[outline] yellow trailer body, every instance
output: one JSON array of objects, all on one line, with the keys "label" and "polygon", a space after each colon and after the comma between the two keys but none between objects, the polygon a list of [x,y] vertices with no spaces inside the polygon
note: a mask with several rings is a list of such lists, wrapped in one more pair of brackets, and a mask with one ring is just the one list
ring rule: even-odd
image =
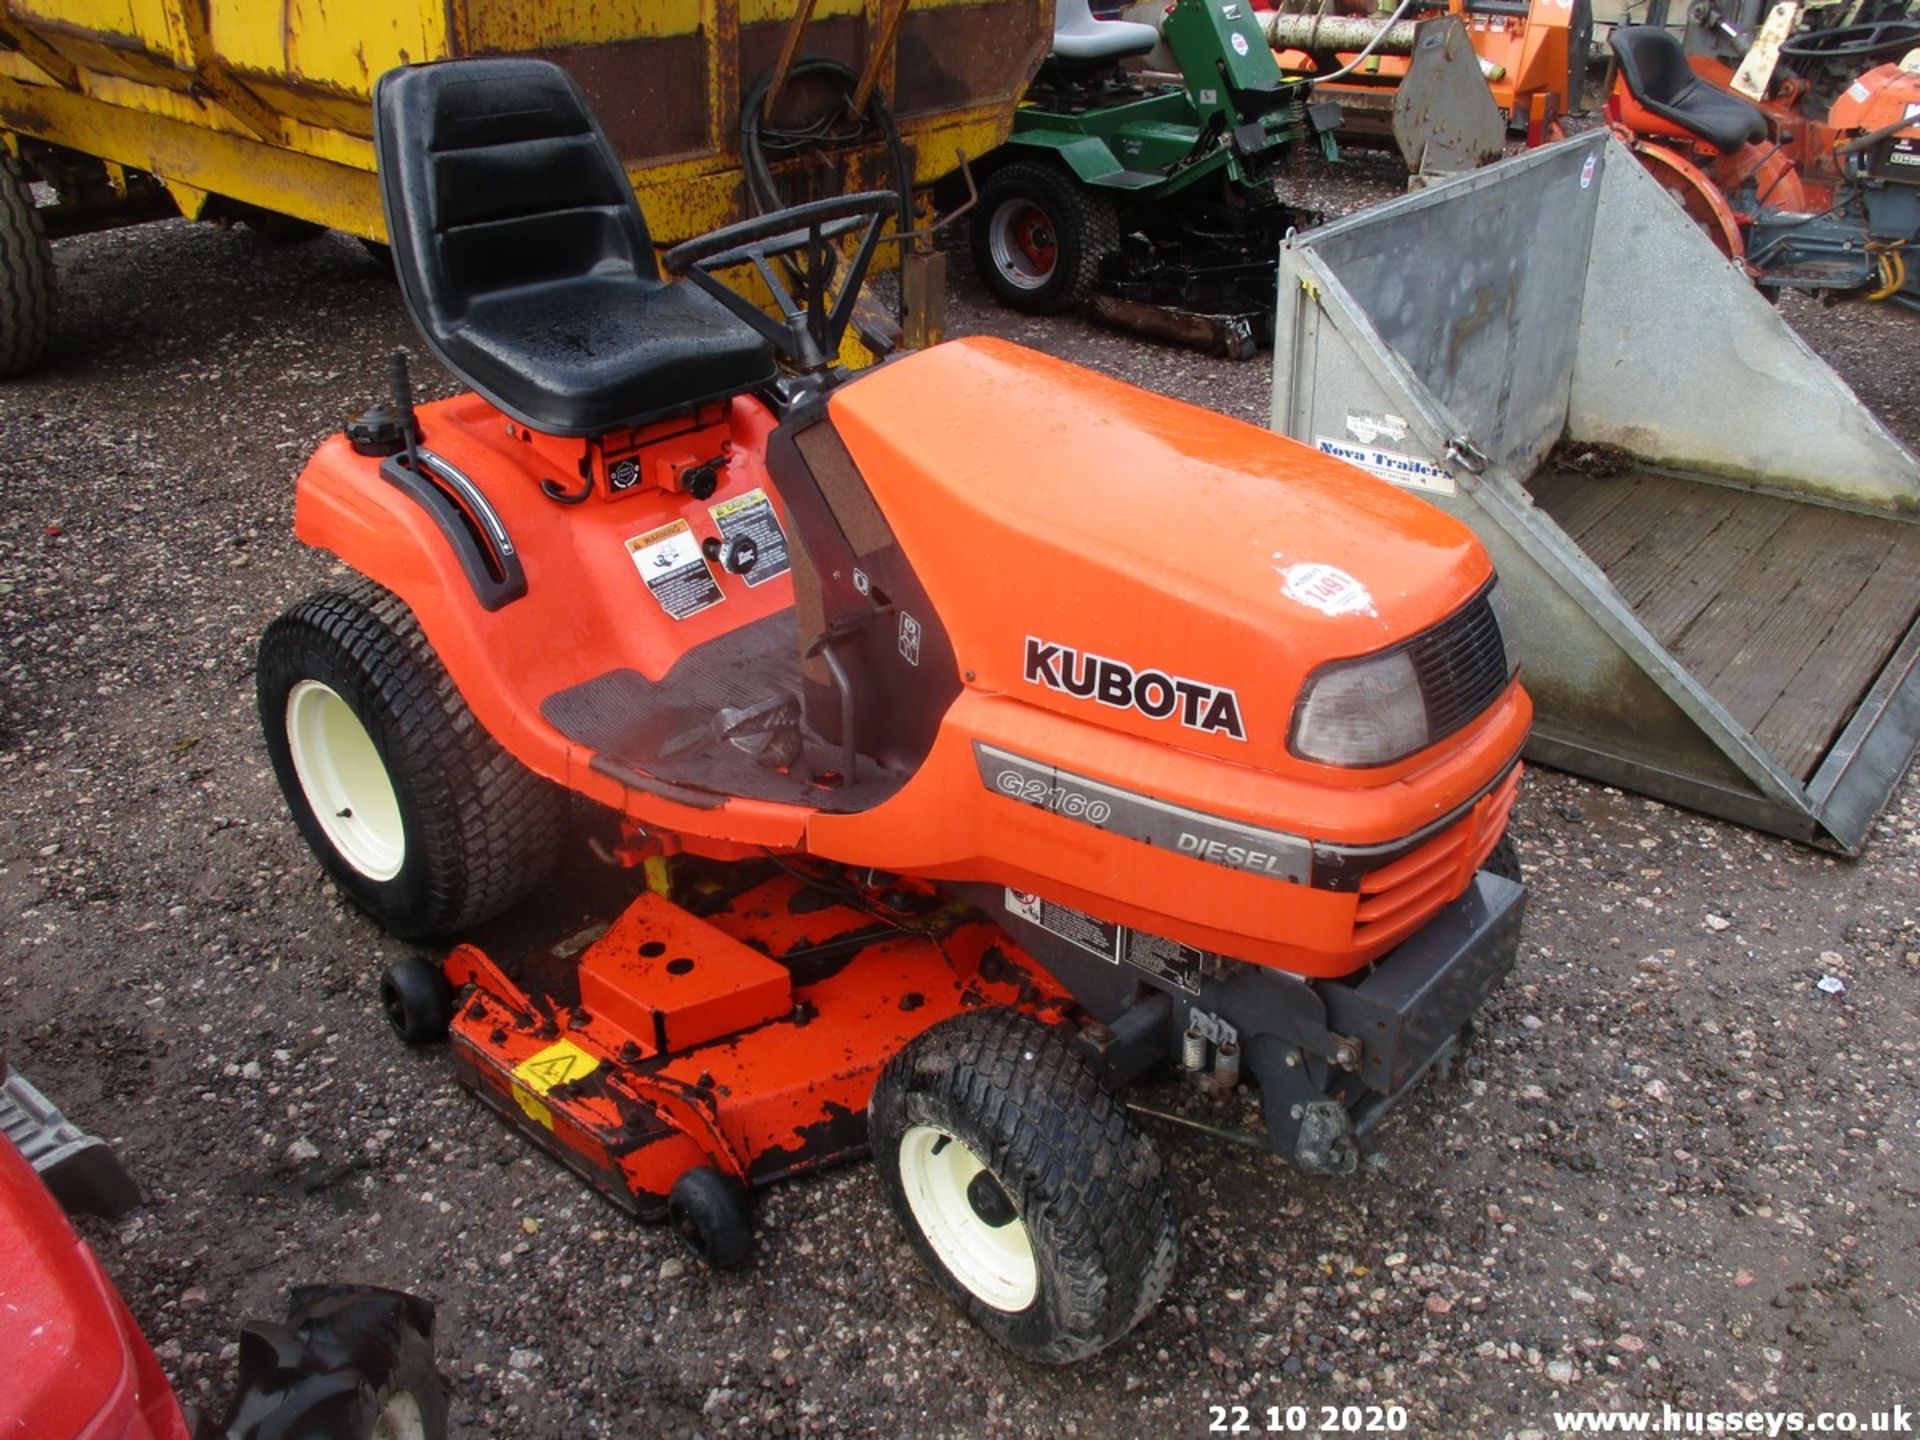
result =
[{"label": "yellow trailer body", "polygon": [[[538,55],[563,65],[580,81],[634,181],[657,242],[673,244],[748,214],[739,143],[743,93],[798,55],[837,58],[890,102],[919,184],[930,184],[1006,138],[1019,96],[1051,44],[1051,0],[544,0],[102,0],[0,0],[0,127],[16,155],[30,141],[103,162],[107,187],[124,190],[126,170],[155,176],[189,217],[207,213],[211,196],[378,240],[385,239],[371,144],[371,89],[392,66],[474,55]],[[838,157],[848,189],[890,182],[886,148],[875,141]]]}]

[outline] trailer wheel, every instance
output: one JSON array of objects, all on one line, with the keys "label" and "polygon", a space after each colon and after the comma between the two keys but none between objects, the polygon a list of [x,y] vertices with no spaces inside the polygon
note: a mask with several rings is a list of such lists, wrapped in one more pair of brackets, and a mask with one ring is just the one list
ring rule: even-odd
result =
[{"label": "trailer wheel", "polygon": [[447,1038],[453,1014],[453,990],[440,967],[417,956],[409,956],[388,967],[382,977],[379,993],[382,1010],[397,1036],[407,1045],[416,1046],[434,1043]]},{"label": "trailer wheel", "polygon": [[447,1389],[436,1368],[431,1337],[432,1307],[415,1297],[371,1287],[331,1286],[298,1291],[285,1325],[249,1324],[240,1334],[240,1387],[224,1424],[215,1433],[233,1440],[443,1440],[447,1433]]},{"label": "trailer wheel", "polygon": [[713,1166],[698,1166],[682,1174],[669,1192],[668,1219],[692,1250],[715,1269],[735,1269],[746,1261],[752,1249],[751,1211],[746,1191],[737,1181]]},{"label": "trailer wheel", "polygon": [[1171,1278],[1177,1250],[1177,1222],[1157,1153],[1126,1110],[1059,1034],[1014,1010],[966,1011],[935,1026],[907,1045],[883,1071],[870,1102],[870,1142],[885,1198],[938,1284],[970,1318],[998,1342],[1030,1360],[1063,1365],[1092,1354],[1125,1336],[1159,1299]]},{"label": "trailer wheel", "polygon": [[564,795],[516,761],[480,728],[403,602],[375,585],[364,582],[303,600],[270,626],[262,638],[256,677],[260,717],[276,777],[304,837],[344,892],[395,936],[421,938],[466,928],[501,912],[530,891],[552,866],[565,818]]},{"label": "trailer wheel", "polygon": [[57,278],[51,251],[30,190],[17,162],[6,158],[0,171],[0,379],[11,378],[32,369],[41,359],[51,336],[57,301]]},{"label": "trailer wheel", "polygon": [[1005,306],[1032,313],[1056,313],[1083,301],[1096,276],[1101,259],[1119,246],[1118,223],[1110,197],[1087,188],[1054,166],[1018,161],[996,170],[983,187],[970,232],[974,264],[984,284]]}]

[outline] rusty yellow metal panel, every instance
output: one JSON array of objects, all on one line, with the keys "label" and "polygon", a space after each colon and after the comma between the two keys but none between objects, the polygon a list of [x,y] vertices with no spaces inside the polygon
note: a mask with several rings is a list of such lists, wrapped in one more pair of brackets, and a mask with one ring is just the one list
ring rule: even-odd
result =
[{"label": "rusty yellow metal panel", "polygon": [[[526,51],[657,37],[691,35],[701,28],[703,0],[647,0],[623,5],[611,0],[543,0],[535,5],[512,0],[454,0],[455,22],[460,29],[465,53]],[[793,0],[786,0],[790,14]]]},{"label": "rusty yellow metal panel", "polygon": [[[741,94],[773,65],[805,0],[228,0],[5,0],[11,28],[30,32],[31,50],[0,50],[0,135],[10,147],[28,136],[156,175],[196,210],[206,195],[221,196],[378,239],[385,238],[372,167],[370,94],[378,76],[393,65],[478,53],[536,53],[561,62],[580,80],[618,147],[662,246],[740,218],[746,205],[737,137]],[[873,65],[872,49],[889,33],[895,0],[814,0],[799,52],[829,54],[880,79],[916,158],[916,181],[927,184],[1000,143],[1051,34],[1052,0],[910,0],[893,46]],[[886,181],[884,154],[877,141],[842,161],[842,183],[852,188]]]},{"label": "rusty yellow metal panel", "polygon": [[[449,53],[448,13],[444,7],[417,4],[411,7],[375,3],[371,0],[285,0],[284,21],[286,68],[294,78],[358,97],[370,97],[377,76],[396,66],[442,58]],[[224,0],[242,9],[259,9],[258,0]]]}]

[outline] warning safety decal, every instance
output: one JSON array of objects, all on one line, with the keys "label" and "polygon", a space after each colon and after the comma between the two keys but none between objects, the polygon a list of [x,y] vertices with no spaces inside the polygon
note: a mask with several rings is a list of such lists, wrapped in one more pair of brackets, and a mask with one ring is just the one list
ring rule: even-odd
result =
[{"label": "warning safety decal", "polygon": [[676,620],[685,619],[720,602],[724,596],[688,523],[677,519],[670,524],[628,539],[625,546],[646,586],[667,613]]},{"label": "warning safety decal", "polygon": [[600,1062],[597,1058],[571,1041],[561,1040],[531,1056],[514,1068],[513,1076],[520,1083],[513,1091],[515,1099],[528,1117],[549,1130],[553,1129],[553,1117],[549,1107],[542,1098],[555,1088],[584,1078],[598,1068]]},{"label": "warning safety decal", "polygon": [[1012,915],[1049,932],[1113,964],[1127,964],[1191,994],[1199,994],[1202,951],[1164,938],[1144,934],[1026,892],[1008,888],[1005,892],[1005,906]]},{"label": "warning safety decal", "polygon": [[790,568],[788,545],[784,531],[765,491],[756,488],[709,508],[709,512],[722,535],[730,541],[737,536],[747,536],[757,549],[757,561],[741,577],[750,588],[787,573]]}]

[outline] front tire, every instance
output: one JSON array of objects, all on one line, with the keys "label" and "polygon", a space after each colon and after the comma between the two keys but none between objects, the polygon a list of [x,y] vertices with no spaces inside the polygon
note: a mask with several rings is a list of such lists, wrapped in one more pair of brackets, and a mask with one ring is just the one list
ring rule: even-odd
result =
[{"label": "front tire", "polygon": [[996,1341],[1030,1360],[1060,1365],[1081,1359],[1123,1338],[1157,1302],[1171,1278],[1177,1251],[1177,1223],[1159,1157],[1126,1110],[1057,1032],[1013,1010],[969,1011],[939,1024],[908,1044],[879,1077],[869,1109],[871,1147],[886,1199],[937,1283],[961,1309]]},{"label": "front tire", "polygon": [[973,262],[982,281],[1002,304],[1034,314],[1057,313],[1080,303],[1088,293],[1103,257],[1119,247],[1119,230],[1112,201],[1107,195],[1087,188],[1054,166],[1021,160],[994,171],[983,188],[970,233]]},{"label": "front tire", "polygon": [[262,638],[257,673],[259,711],[272,766],[299,829],[341,889],[386,929],[401,938],[417,939],[465,929],[501,912],[528,893],[551,868],[566,819],[564,795],[510,756],[479,726],[403,602],[366,581],[351,587],[310,597],[273,622]]}]

